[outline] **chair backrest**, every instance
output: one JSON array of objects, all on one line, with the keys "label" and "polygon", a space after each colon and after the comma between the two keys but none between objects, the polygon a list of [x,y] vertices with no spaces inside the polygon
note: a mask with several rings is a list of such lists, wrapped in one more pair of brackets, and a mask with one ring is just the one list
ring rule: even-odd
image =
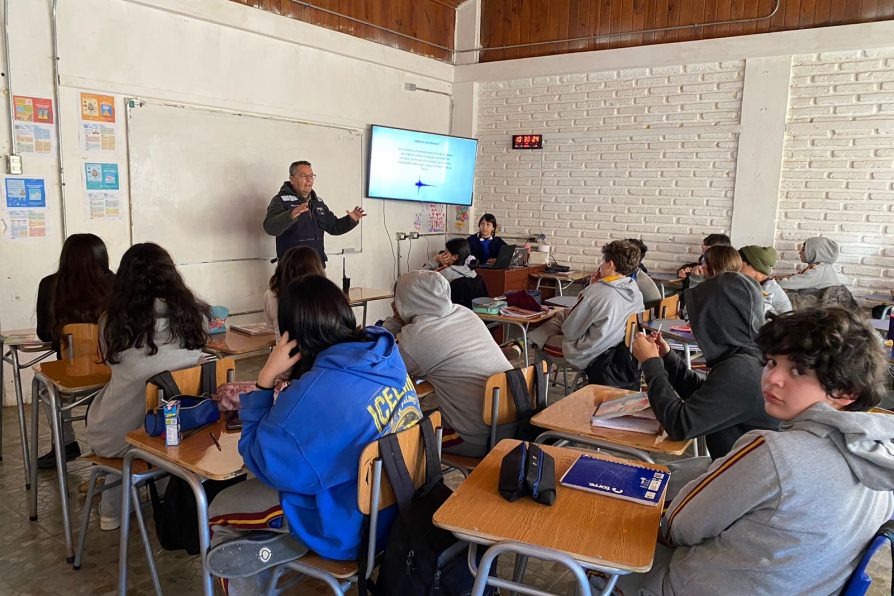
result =
[{"label": "chair backrest", "polygon": [[890,547],[892,551],[892,560],[894,560],[894,520],[889,520],[879,528],[860,561],[857,567],[845,584],[844,588],[841,592],[842,596],[862,596],[866,594],[872,582],[872,578],[866,573],[866,569],[875,554],[886,542],[890,542]]},{"label": "chair backrest", "polygon": [[[417,424],[409,428],[399,431],[396,435],[408,471],[416,488],[421,487],[426,479],[426,460],[421,425]],[[360,511],[367,516],[371,513],[374,487],[374,466],[380,456],[378,442],[374,441],[365,447],[361,454],[359,462],[357,503]],[[380,478],[380,486],[378,510],[382,510],[396,503],[396,498],[383,468]],[[428,415],[436,434],[441,425],[441,413],[436,411]]]},{"label": "chair backrest", "polygon": [[[498,425],[515,422],[517,418],[515,403],[510,393],[506,374],[502,372],[493,375],[487,380],[484,393],[482,418],[485,424],[491,426],[493,418],[493,396],[495,391],[499,391],[498,409],[496,419]],[[534,396],[533,388],[535,373],[534,364],[523,369],[524,375],[529,392]],[[544,361],[540,362],[544,374],[548,374],[548,364]]]},{"label": "chair backrest", "polygon": [[100,360],[99,341],[99,328],[98,324],[83,323],[71,323],[63,326],[61,332],[62,334],[60,344],[62,358],[71,361],[77,358],[94,358],[98,361]]},{"label": "chair backrest", "polygon": [[639,325],[650,320],[651,320],[651,311],[645,310],[639,313],[634,313],[629,316],[626,322],[625,327],[624,343],[627,348],[632,348],[632,343],[634,336],[640,329]]},{"label": "chair backrest", "polygon": [[[172,376],[183,394],[188,395],[198,395],[201,388],[202,367],[200,365],[195,367],[173,371]],[[231,358],[225,358],[217,361],[216,370],[216,382],[218,386],[234,379],[235,371],[235,361]],[[159,389],[155,384],[147,382],[146,387],[146,411],[153,410],[158,407],[158,393]]]},{"label": "chair backrest", "polygon": [[662,299],[658,307],[658,314],[657,318],[663,319],[666,318],[673,318],[677,317],[679,310],[680,295],[676,294]]}]

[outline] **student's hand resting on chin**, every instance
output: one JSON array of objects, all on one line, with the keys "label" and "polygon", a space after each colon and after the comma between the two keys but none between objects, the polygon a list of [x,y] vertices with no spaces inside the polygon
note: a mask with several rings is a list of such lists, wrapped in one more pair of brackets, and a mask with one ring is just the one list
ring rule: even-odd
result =
[{"label": "student's hand resting on chin", "polygon": [[301,358],[300,353],[296,352],[294,356],[290,355],[292,351],[298,349],[298,344],[297,340],[290,340],[287,331],[282,334],[281,338],[269,356],[267,361],[261,370],[258,377],[257,384],[261,387],[274,387],[277,377],[288,373]]}]

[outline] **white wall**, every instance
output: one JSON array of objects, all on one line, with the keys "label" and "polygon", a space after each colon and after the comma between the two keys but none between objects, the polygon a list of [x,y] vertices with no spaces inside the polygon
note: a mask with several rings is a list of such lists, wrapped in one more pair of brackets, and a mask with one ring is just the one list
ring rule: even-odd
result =
[{"label": "white wall", "polygon": [[[774,244],[783,257],[777,271],[793,271],[797,257],[795,245],[806,237],[822,233],[842,243],[841,271],[857,293],[890,288],[894,274],[894,251],[890,243],[894,219],[894,22],[887,22],[460,66],[456,66],[456,86],[475,85],[478,91],[477,128],[481,143],[476,191],[476,214],[492,210],[509,236],[545,233],[559,261],[582,267],[595,267],[603,241],[635,236],[649,244],[648,266],[667,271],[696,257],[701,237],[712,232],[726,231],[737,245],[749,243]],[[543,151],[511,151],[510,134],[544,133]]]},{"label": "white wall", "polygon": [[[122,176],[122,189],[127,189],[127,161],[123,98],[137,96],[339,125],[366,131],[372,123],[447,133],[450,121],[450,97],[441,94],[405,91],[405,82],[443,93],[452,94],[453,66],[223,0],[59,0],[59,61],[62,96],[63,155],[66,173],[65,220],[67,233],[94,232],[108,243],[114,267],[129,244],[128,210],[115,222],[89,220],[83,208],[84,194],[81,172],[84,161],[113,161],[86,155],[79,147],[79,92],[83,90],[116,95],[119,123],[117,160]],[[25,176],[47,179],[50,227],[48,239],[37,241],[0,241],[0,324],[4,330],[33,327],[36,290],[39,279],[55,270],[63,236],[57,159],[25,154]],[[52,98],[50,11],[52,0],[9,0],[13,94]],[[393,280],[394,254],[386,232],[411,231],[416,207],[412,204],[363,199],[362,204],[369,214],[364,221],[363,254],[348,256],[348,269],[353,284],[387,288]],[[0,126],[0,155],[10,153],[8,119],[5,114]],[[370,305],[371,320],[391,312],[386,301]],[[426,241],[414,242],[412,260],[421,262]],[[283,178],[263,191],[273,196],[287,176],[287,162],[282,164]],[[341,277],[341,259],[330,260],[329,277]],[[362,163],[346,162],[344,168],[366,168],[366,155]],[[326,197],[326,180],[318,179],[316,187]],[[457,127],[457,134],[468,134],[468,120]],[[313,155],[295,155],[295,159],[314,159]],[[428,242],[433,248],[442,243],[436,238]],[[401,248],[406,257],[409,242]]]}]

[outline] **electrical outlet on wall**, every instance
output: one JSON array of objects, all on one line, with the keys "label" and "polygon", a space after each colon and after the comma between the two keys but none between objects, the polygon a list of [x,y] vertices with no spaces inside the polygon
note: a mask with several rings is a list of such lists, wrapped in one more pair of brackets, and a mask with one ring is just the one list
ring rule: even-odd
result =
[{"label": "electrical outlet on wall", "polygon": [[22,157],[19,155],[9,154],[11,155],[7,155],[7,175],[23,175],[23,170]]}]

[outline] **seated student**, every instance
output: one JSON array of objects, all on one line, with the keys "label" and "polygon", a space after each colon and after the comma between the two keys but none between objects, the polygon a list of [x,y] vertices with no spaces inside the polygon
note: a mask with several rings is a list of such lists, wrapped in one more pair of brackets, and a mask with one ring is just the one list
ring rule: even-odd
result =
[{"label": "seated student", "polygon": [[654,281],[648,274],[648,271],[643,263],[648,247],[640,239],[629,238],[625,240],[631,243],[637,247],[640,251],[640,262],[631,274],[631,278],[635,280],[639,289],[643,296],[643,300],[646,308],[650,308],[656,305],[661,301],[662,297],[661,293]]},{"label": "seated student", "polygon": [[711,278],[684,293],[689,312],[691,328],[710,370],[707,374],[687,369],[684,360],[672,351],[659,332],[650,336],[636,334],[633,345],[633,356],[640,362],[648,387],[648,396],[653,411],[671,439],[680,440],[704,436],[712,458],[718,458],[726,454],[742,434],[754,429],[775,429],[779,424],[764,412],[760,384],[760,354],[754,342],[758,328],[764,319],[762,299],[757,283],[738,273],[727,272]]},{"label": "seated student", "polygon": [[741,273],[749,277],[759,283],[763,293],[765,314],[780,314],[792,310],[792,305],[786,293],[771,276],[773,267],[778,259],[777,251],[772,247],[765,247],[753,245],[749,245],[738,249],[742,262]]},{"label": "seated student", "polygon": [[705,272],[703,267],[705,258],[706,251],[712,246],[732,246],[730,238],[726,234],[718,233],[708,234],[702,241],[701,246],[701,253],[697,262],[693,263],[688,263],[678,268],[677,273],[678,277],[682,279],[693,275],[697,278],[696,283],[700,283],[704,278]]},{"label": "seated student", "polygon": [[321,275],[325,275],[323,264],[316,250],[305,246],[298,246],[288,249],[278,261],[276,269],[269,281],[269,286],[264,295],[264,310],[266,326],[274,330],[277,342],[279,340],[280,332],[277,319],[278,305],[278,297],[281,291],[289,285],[291,281],[302,275],[311,273]]},{"label": "seated student", "polygon": [[[608,380],[605,376],[607,368],[616,356],[630,356],[623,344],[627,318],[632,314],[641,312],[644,308],[642,295],[635,281],[629,277],[640,261],[639,249],[628,241],[613,241],[602,246],[602,260],[590,284],[580,294],[574,308],[559,313],[529,333],[528,338],[547,354],[563,357],[575,368],[586,371],[591,383],[634,385],[639,385],[639,374],[632,370],[635,379],[624,375],[620,378]],[[618,362],[624,373],[628,373],[623,363]]]},{"label": "seated student", "polygon": [[[115,275],[109,269],[109,261],[106,246],[98,236],[86,234],[72,234],[65,240],[61,252],[57,271],[41,280],[38,287],[36,311],[36,331],[40,340],[52,342],[58,351],[62,329],[65,325],[75,323],[97,323],[106,306]],[[62,424],[66,462],[80,457],[80,450],[70,421]],[[54,448],[38,458],[38,469],[55,469]]]},{"label": "seated student", "polygon": [[[209,517],[216,545],[209,554],[208,564],[219,577],[230,577],[241,550],[253,540],[242,532],[262,528],[283,534],[267,544],[273,554],[267,565],[277,563],[283,550],[301,555],[307,548],[328,559],[357,560],[363,517],[357,506],[358,460],[363,449],[378,438],[414,425],[422,418],[418,399],[392,335],[381,327],[358,328],[353,313],[341,289],[321,275],[306,275],[295,280],[281,295],[278,318],[283,335],[259,373],[256,390],[241,396],[240,416],[244,425],[238,447],[248,470],[257,477],[224,490],[212,502]],[[273,383],[280,374],[290,376],[293,382],[274,399]],[[379,528],[385,537],[390,520],[380,515]],[[258,572],[267,566],[255,557],[246,565],[259,565]],[[255,583],[243,587],[257,594]],[[257,524],[258,514],[265,522]]]},{"label": "seated student", "polygon": [[[143,426],[145,413],[146,380],[159,372],[196,366],[200,360],[205,343],[209,306],[197,298],[185,284],[169,254],[161,247],[151,242],[133,245],[123,256],[112,288],[107,311],[100,320],[100,342],[103,359],[111,368],[111,379],[92,402],[87,414],[87,441],[97,455],[110,458],[122,457],[129,448],[125,440],[125,433]],[[103,530],[113,530],[119,526],[120,491],[120,487],[102,492],[100,523]]]},{"label": "seated student", "polygon": [[[489,430],[482,420],[482,407],[486,381],[491,375],[508,370],[512,367],[480,318],[467,308],[451,303],[451,288],[442,276],[430,271],[412,271],[400,277],[395,292],[396,322],[401,326],[398,346],[411,378],[423,378],[434,386],[436,403],[444,418],[443,451],[459,455],[479,457],[486,454]],[[386,328],[394,325],[394,321],[386,321]]]},{"label": "seated student", "polygon": [[886,375],[886,358],[872,328],[855,314],[839,307],[796,311],[773,317],[761,330],[756,341],[765,363],[761,379],[762,399],[767,413],[783,421],[779,432],[754,430],[741,437],[727,456],[713,462],[703,475],[687,484],[673,500],[662,522],[662,535],[671,548],[660,546],[650,573],[618,582],[626,594],[656,595],[759,594],[839,594],[878,527],[894,514],[894,416],[865,412],[879,402]]},{"label": "seated student", "polygon": [[705,278],[710,278],[725,272],[740,272],[742,261],[737,250],[731,246],[727,245],[716,245],[708,247],[704,254],[704,262],[702,269]]},{"label": "seated student", "polygon": [[818,289],[841,285],[842,283],[833,264],[839,257],[839,245],[833,240],[822,237],[810,237],[799,246],[799,256],[801,261],[808,265],[799,272],[786,276],[778,277],[779,285],[785,290]]},{"label": "seated student", "polygon": [[479,220],[478,225],[479,233],[470,235],[467,239],[471,253],[480,263],[491,262],[495,260],[501,248],[507,243],[497,236],[498,226],[496,218],[491,213],[485,213]]},{"label": "seated student", "polygon": [[424,265],[424,269],[439,271],[449,283],[462,277],[469,278],[474,278],[478,276],[474,270],[479,262],[471,255],[468,240],[460,238],[450,239],[445,244],[445,250],[439,252],[434,258]]}]

